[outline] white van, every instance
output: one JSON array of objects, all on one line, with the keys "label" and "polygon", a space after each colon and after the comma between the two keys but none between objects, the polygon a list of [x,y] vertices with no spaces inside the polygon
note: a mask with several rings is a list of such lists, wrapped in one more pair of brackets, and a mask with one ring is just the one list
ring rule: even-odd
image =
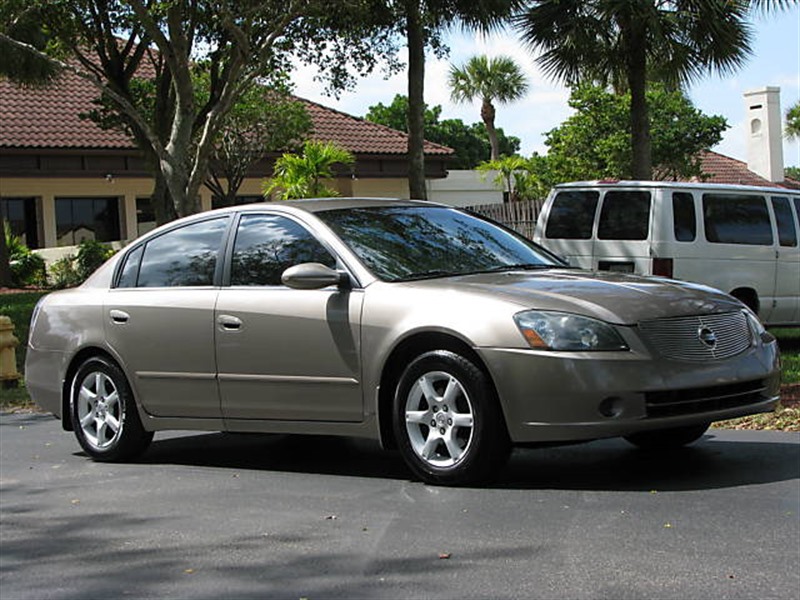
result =
[{"label": "white van", "polygon": [[800,191],[777,188],[697,183],[600,181],[568,183],[556,186],[549,195],[538,218],[534,240],[570,261],[571,265],[586,269],[618,271],[666,277],[702,283],[728,292],[756,311],[766,325],[800,325]]}]

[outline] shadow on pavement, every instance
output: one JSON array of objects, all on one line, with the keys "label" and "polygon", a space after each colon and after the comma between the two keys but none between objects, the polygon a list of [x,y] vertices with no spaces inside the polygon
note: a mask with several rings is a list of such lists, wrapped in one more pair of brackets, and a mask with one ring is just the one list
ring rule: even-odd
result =
[{"label": "shadow on pavement", "polygon": [[[719,439],[713,430],[694,445],[665,453],[643,452],[620,439],[604,440],[570,446],[515,450],[508,464],[492,487],[504,489],[564,489],[606,491],[692,490],[724,488],[797,479],[800,474],[800,445],[792,442]],[[139,462],[154,464],[175,464],[269,471],[407,480],[412,476],[397,452],[384,451],[373,441],[348,438],[290,435],[232,434],[215,433],[175,437],[156,441]]]}]

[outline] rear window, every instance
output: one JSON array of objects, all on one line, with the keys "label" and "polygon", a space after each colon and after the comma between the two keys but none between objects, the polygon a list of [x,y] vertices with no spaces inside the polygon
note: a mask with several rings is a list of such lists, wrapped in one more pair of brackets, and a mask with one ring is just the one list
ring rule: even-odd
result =
[{"label": "rear window", "polygon": [[704,194],[703,199],[704,223],[706,239],[710,242],[717,243],[752,245],[772,245],[773,241],[772,231],[765,198],[761,196],[751,195],[717,194]]},{"label": "rear window", "polygon": [[674,234],[676,241],[687,242],[695,241],[697,227],[693,194],[682,192],[677,192],[672,195],[673,221]]},{"label": "rear window", "polygon": [[650,193],[645,191],[608,191],[604,197],[600,216],[598,232],[598,239],[617,240],[644,240],[648,238],[650,207]]},{"label": "rear window", "polygon": [[546,237],[552,239],[591,239],[592,229],[597,203],[599,198],[599,192],[593,191],[563,191],[557,193],[550,211],[545,233]]}]

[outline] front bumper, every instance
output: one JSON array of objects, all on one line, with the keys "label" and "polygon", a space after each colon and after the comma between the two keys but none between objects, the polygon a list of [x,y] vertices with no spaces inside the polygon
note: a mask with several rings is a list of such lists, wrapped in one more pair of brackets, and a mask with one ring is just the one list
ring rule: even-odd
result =
[{"label": "front bumper", "polygon": [[689,362],[653,358],[640,352],[570,353],[498,348],[476,348],[493,377],[512,441],[516,443],[563,442],[622,436],[641,431],[676,427],[731,418],[773,410],[779,399],[780,362],[777,344],[773,342],[756,346],[733,358],[706,362]]}]

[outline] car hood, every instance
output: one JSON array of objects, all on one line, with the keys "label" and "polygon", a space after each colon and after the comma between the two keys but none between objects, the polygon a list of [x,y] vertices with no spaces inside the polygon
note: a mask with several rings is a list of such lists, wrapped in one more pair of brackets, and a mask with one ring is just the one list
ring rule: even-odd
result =
[{"label": "car hood", "polygon": [[414,286],[437,286],[452,290],[491,296],[515,303],[523,309],[555,310],[592,316],[612,323],[631,324],[644,320],[692,315],[712,314],[739,310],[743,307],[737,300],[715,289],[706,286],[666,279],[605,272],[601,273],[571,270],[519,271],[466,275],[414,282]]}]

